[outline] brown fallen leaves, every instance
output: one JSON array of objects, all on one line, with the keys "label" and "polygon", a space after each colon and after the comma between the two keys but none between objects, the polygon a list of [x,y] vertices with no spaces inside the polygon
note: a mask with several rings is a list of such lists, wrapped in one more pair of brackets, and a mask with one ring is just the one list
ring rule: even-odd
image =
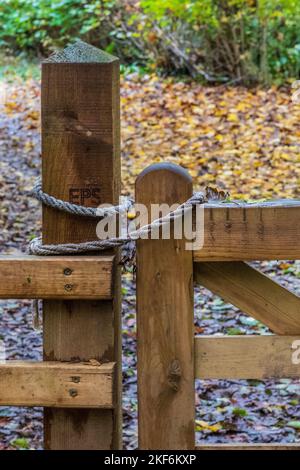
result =
[{"label": "brown fallen leaves", "polygon": [[232,197],[248,199],[253,198],[299,197],[300,161],[300,105],[292,103],[292,90],[281,90],[274,88],[268,90],[256,89],[249,90],[244,88],[204,87],[196,83],[185,83],[159,79],[155,75],[141,78],[133,76],[122,81],[122,102],[123,172],[124,189],[132,188],[134,177],[146,166],[153,162],[170,161],[180,164],[189,170],[194,179],[195,186],[215,185],[228,189]]},{"label": "brown fallen leaves", "polygon": [[[292,89],[278,89],[274,87],[268,90],[237,87],[204,87],[194,82],[186,83],[168,79],[163,79],[153,75],[140,77],[135,74],[121,78],[122,129],[122,176],[124,193],[133,193],[135,177],[149,164],[162,161],[170,161],[186,167],[193,177],[196,188],[215,185],[230,191],[231,197],[249,199],[288,197],[299,198],[300,165],[300,105],[292,102]],[[13,118],[21,115],[24,129],[39,131],[39,89],[37,83],[29,81],[25,84],[7,86],[5,112]],[[24,146],[24,151],[28,154],[35,147],[30,139]],[[18,128],[13,138],[18,141]]]}]

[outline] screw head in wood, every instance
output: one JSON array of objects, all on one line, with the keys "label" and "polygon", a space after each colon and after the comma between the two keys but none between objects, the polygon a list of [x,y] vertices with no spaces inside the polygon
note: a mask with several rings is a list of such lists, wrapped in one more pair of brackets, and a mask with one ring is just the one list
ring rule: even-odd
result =
[{"label": "screw head in wood", "polygon": [[69,395],[72,397],[76,397],[78,394],[77,390],[75,389],[70,389],[69,391]]},{"label": "screw head in wood", "polygon": [[72,378],[71,376],[71,381],[75,383],[80,383],[80,377],[78,376],[73,376]]},{"label": "screw head in wood", "polygon": [[73,289],[73,285],[71,284],[66,284],[64,287],[66,291],[71,291]]},{"label": "screw head in wood", "polygon": [[65,268],[63,272],[64,274],[64,275],[68,276],[72,274],[72,269],[70,268]]}]

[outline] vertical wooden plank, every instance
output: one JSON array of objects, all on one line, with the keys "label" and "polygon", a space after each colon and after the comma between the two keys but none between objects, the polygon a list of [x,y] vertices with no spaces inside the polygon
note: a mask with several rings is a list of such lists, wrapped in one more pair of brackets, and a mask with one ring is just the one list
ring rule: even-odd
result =
[{"label": "vertical wooden plank", "polygon": [[[120,168],[119,61],[114,57],[80,41],[51,57],[42,64],[42,174],[44,191],[64,200],[88,206],[97,206],[103,203],[117,203],[120,189]],[[120,368],[116,378],[120,379],[121,356],[120,329],[120,275],[117,269],[114,274],[114,301],[72,301],[44,301],[44,359],[52,361],[84,360],[115,361]],[[118,380],[115,410],[101,410],[45,409],[45,448],[50,449],[101,449],[120,448],[120,428],[120,380]],[[45,207],[43,211],[43,243],[79,242],[96,239],[96,221],[77,217]]]},{"label": "vertical wooden plank", "polygon": [[[139,423],[139,448],[144,449],[193,449],[195,444],[194,427],[195,414],[194,391],[193,314],[193,276],[192,251],[185,250],[185,240],[163,240],[141,240],[137,242],[137,317],[138,339],[138,391]],[[177,165],[169,164],[155,164],[146,169],[136,180],[136,201],[143,204],[149,209],[151,204],[166,204],[182,203],[192,195],[192,182],[188,173]]]}]

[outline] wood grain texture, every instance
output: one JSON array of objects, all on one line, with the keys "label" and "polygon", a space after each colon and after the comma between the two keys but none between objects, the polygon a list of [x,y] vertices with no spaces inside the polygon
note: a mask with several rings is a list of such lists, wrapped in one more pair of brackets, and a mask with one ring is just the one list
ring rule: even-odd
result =
[{"label": "wood grain texture", "polygon": [[260,204],[241,205],[229,203],[215,204],[206,204],[204,214],[204,244],[203,248],[194,252],[194,261],[233,261],[290,259],[288,260],[300,259],[300,201],[290,202],[279,201]]},{"label": "wood grain texture", "polygon": [[232,444],[227,444],[201,444],[197,445],[195,449],[199,451],[222,451],[226,450],[230,451],[234,450],[235,451],[261,450],[266,451],[300,451],[300,443],[293,443],[289,444],[281,443],[259,444],[261,443],[253,444],[240,443]]},{"label": "wood grain texture", "polygon": [[114,363],[109,363],[97,366],[85,364],[59,363],[49,362],[9,361],[0,365],[0,406],[41,406],[83,408],[113,408],[113,377]]},{"label": "wood grain texture", "polygon": [[[118,203],[120,184],[120,128],[119,105],[119,61],[112,56],[108,57],[95,48],[81,43],[76,43],[65,51],[54,56],[42,65],[42,154],[43,190],[61,199],[93,207],[103,203]],[[115,407],[114,411],[88,410],[65,410],[45,409],[45,447],[49,449],[115,449],[121,446],[121,422],[120,375],[121,353],[120,330],[120,272],[116,264],[113,279],[113,301],[72,300],[44,301],[44,360],[67,361],[72,359],[87,360],[94,358],[101,362],[106,360],[116,362]],[[96,239],[96,220],[77,217],[44,206],[43,211],[43,243],[75,243]]]},{"label": "wood grain texture", "polygon": [[300,298],[286,289],[264,274],[245,263],[241,262],[201,262],[194,264],[194,277],[197,283],[206,287],[216,294],[266,325],[276,334],[289,335],[295,335],[300,334]]},{"label": "wood grain texture", "polygon": [[[193,280],[192,251],[185,251],[185,240],[141,240],[137,242],[137,311],[138,375],[139,449],[193,449],[195,441],[194,432],[195,407],[194,398],[193,333]],[[136,180],[136,201],[149,208],[151,204],[167,204],[182,203],[192,195],[192,183],[188,174],[178,166],[169,164],[159,164],[148,167]],[[147,222],[147,218],[143,217],[142,224]]]},{"label": "wood grain texture", "polygon": [[[195,378],[210,379],[256,379],[260,380],[268,378],[300,378],[300,364],[293,364],[292,357],[300,357],[300,352],[295,352],[300,349],[300,336],[287,336],[266,335],[262,336],[202,336],[195,338]],[[293,350],[293,342],[298,341],[298,347]]]},{"label": "wood grain texture", "polygon": [[0,298],[5,299],[13,298],[46,299],[54,298],[71,299],[108,299],[112,298],[112,277],[114,257],[112,256],[99,257],[85,256],[80,257],[60,256],[41,257],[28,255],[16,256],[2,256],[0,258]]}]

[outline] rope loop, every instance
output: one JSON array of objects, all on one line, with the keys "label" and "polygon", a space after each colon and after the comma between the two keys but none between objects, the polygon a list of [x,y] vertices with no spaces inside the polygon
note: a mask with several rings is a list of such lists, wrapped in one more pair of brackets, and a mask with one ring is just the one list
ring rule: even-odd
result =
[{"label": "rope loop", "polygon": [[[162,217],[151,222],[151,223],[129,233],[123,237],[118,237],[101,240],[97,240],[79,243],[53,244],[42,244],[42,237],[38,237],[32,240],[29,245],[29,253],[42,256],[47,255],[77,254],[82,253],[100,251],[112,248],[123,246],[144,237],[152,231],[181,217],[186,209],[207,202],[207,196],[202,192],[195,192],[193,196],[186,201],[173,211]],[[32,193],[34,197],[44,204],[55,209],[75,215],[86,217],[102,218],[114,215],[126,213],[134,204],[132,199],[126,199],[123,204],[115,206],[100,208],[85,207],[67,202],[45,193],[42,189],[41,179],[39,178],[35,184]]]},{"label": "rope loop", "polygon": [[41,178],[38,178],[32,190],[32,196],[34,197],[42,203],[49,207],[75,215],[85,217],[101,218],[117,214],[123,213],[129,210],[133,206],[133,201],[129,198],[121,205],[107,207],[100,207],[96,208],[92,207],[87,207],[71,203],[57,198],[46,193],[42,189],[42,185]]}]

